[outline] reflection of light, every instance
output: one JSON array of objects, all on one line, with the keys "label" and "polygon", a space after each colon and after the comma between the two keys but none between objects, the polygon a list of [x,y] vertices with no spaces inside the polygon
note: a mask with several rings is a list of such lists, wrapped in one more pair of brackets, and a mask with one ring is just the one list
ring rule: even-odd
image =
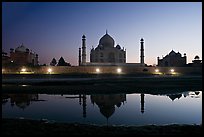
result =
[{"label": "reflection of light", "polygon": [[24,72],[27,70],[24,68],[22,68],[21,71]]},{"label": "reflection of light", "polygon": [[173,72],[176,70],[172,69],[169,71]]},{"label": "reflection of light", "polygon": [[159,72],[159,69],[155,69],[155,72]]},{"label": "reflection of light", "polygon": [[52,69],[50,68],[47,70],[50,74],[52,71]]},{"label": "reflection of light", "polygon": [[2,69],[2,72],[6,71],[4,70],[6,69]]},{"label": "reflection of light", "polygon": [[13,59],[11,62],[13,63]]},{"label": "reflection of light", "polygon": [[98,68],[96,68],[96,72],[100,72],[100,69]]},{"label": "reflection of light", "polygon": [[118,73],[121,73],[122,70],[119,68],[117,70]]}]

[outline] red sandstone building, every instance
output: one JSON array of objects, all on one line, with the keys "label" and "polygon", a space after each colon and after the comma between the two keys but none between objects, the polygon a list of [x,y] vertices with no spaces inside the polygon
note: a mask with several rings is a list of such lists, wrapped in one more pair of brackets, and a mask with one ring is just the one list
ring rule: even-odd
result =
[{"label": "red sandstone building", "polygon": [[170,53],[161,59],[160,60],[158,56],[157,60],[158,58],[158,66],[163,67],[170,67],[172,66],[177,67],[181,67],[186,65],[186,56],[185,52],[183,58],[179,52],[177,54],[176,52],[172,50]]},{"label": "red sandstone building", "polygon": [[36,54],[29,49],[27,48],[22,44],[20,46],[15,49],[15,50],[11,48],[10,51],[10,62],[16,65],[29,65],[34,66],[38,65],[38,54]]}]

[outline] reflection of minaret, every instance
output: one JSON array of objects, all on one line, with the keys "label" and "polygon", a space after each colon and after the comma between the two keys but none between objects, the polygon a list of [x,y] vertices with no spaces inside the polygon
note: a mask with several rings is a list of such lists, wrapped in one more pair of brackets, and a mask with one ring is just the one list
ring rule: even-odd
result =
[{"label": "reflection of minaret", "polygon": [[82,100],[83,98],[83,105],[82,103],[83,109],[83,116],[85,119],[86,115],[86,95],[83,94]]},{"label": "reflection of minaret", "polygon": [[144,64],[144,44],[143,46],[144,42],[144,40],[145,39],[141,38],[140,43],[141,43],[141,47],[140,52],[141,50],[140,59],[140,63],[143,64]]},{"label": "reflection of minaret", "polygon": [[141,113],[144,113],[144,96],[146,95],[142,94],[141,95]]},{"label": "reflection of minaret", "polygon": [[81,64],[81,48],[79,48],[79,55],[78,58],[79,56],[78,63],[79,67]]},{"label": "reflection of minaret", "polygon": [[82,37],[82,64],[84,65],[86,62],[86,38],[84,34]]},{"label": "reflection of minaret", "polygon": [[79,94],[79,103],[81,106],[81,94]]}]

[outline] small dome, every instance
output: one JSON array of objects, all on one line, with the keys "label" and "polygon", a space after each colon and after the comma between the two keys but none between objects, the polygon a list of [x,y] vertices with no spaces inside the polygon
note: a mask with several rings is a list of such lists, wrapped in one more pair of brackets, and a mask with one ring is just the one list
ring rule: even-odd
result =
[{"label": "small dome", "polygon": [[117,49],[121,49],[120,45],[117,45],[116,47]]},{"label": "small dome", "polygon": [[22,45],[16,48],[15,51],[18,52],[26,52],[27,50],[27,49],[22,43]]},{"label": "small dome", "polygon": [[103,45],[105,47],[114,47],[114,42],[115,44],[114,40],[110,35],[106,34],[99,40],[99,45]]},{"label": "small dome", "polygon": [[197,54],[194,59],[197,60],[199,60],[199,56]]},{"label": "small dome", "polygon": [[143,42],[144,40],[142,37],[140,41]]}]

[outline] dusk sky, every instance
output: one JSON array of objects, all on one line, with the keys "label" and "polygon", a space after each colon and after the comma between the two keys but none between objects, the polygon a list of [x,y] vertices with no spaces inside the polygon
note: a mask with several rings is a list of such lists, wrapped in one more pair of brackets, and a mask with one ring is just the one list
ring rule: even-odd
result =
[{"label": "dusk sky", "polygon": [[195,56],[198,55],[202,60],[202,3],[200,2],[146,2],[64,2],[2,2],[2,50],[8,53],[10,48],[16,48],[22,43],[28,48],[35,52],[39,55],[39,64],[49,64],[54,57],[58,61],[61,56],[72,65],[78,65],[78,50],[82,43],[81,39],[83,34],[86,35],[87,55],[87,61],[90,62],[90,49],[97,46],[100,38],[104,35],[107,29],[109,34],[115,40],[115,44],[118,44],[127,50],[126,57],[127,58],[126,63],[139,63],[140,59],[140,39],[144,38],[145,42],[144,46],[145,52],[145,63],[149,65],[157,64],[157,57],[161,57],[169,53],[172,49],[176,52],[182,53],[182,57],[185,52],[187,56],[187,63],[191,63]]}]

